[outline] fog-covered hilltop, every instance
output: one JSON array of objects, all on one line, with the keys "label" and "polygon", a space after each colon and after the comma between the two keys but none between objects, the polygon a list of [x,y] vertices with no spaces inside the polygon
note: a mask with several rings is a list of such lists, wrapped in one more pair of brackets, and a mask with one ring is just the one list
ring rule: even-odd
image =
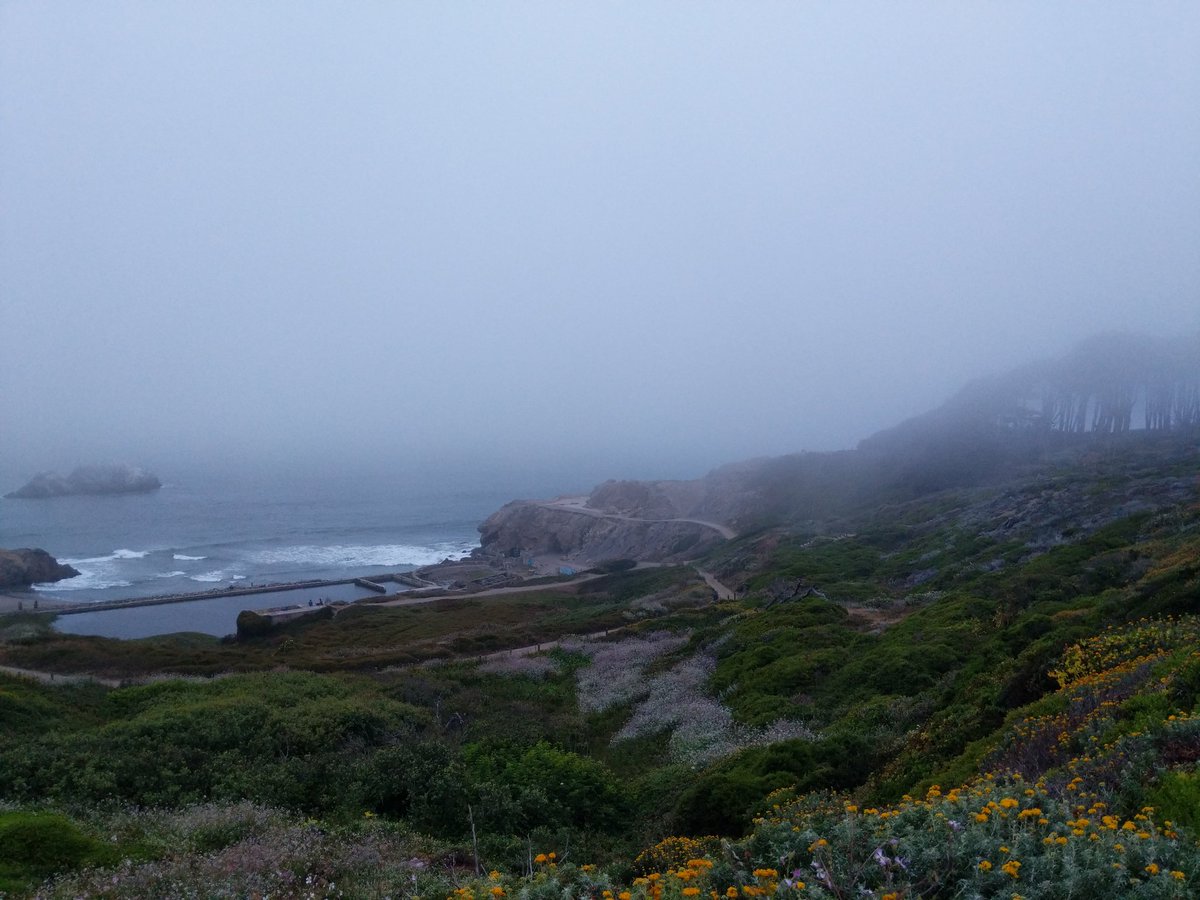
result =
[{"label": "fog-covered hilltop", "polygon": [[43,499],[62,496],[79,495],[99,495],[133,493],[148,493],[159,489],[163,485],[158,477],[142,469],[124,465],[107,466],[81,466],[65,476],[55,472],[40,473],[20,488],[5,495],[9,499]]},{"label": "fog-covered hilltop", "polygon": [[1105,334],[1086,340],[1061,358],[1034,363],[970,383],[939,408],[866,438],[854,450],[794,454],[730,464],[692,481],[610,481],[599,486],[583,501],[572,504],[525,501],[507,505],[481,525],[485,553],[560,552],[594,560],[618,554],[653,560],[683,558],[712,543],[717,534],[696,522],[718,524],[740,534],[767,526],[826,521],[892,502],[902,502],[941,490],[992,483],[1061,454],[1080,455],[1116,441],[1169,442],[1200,428],[1200,335],[1167,339],[1128,334]]}]

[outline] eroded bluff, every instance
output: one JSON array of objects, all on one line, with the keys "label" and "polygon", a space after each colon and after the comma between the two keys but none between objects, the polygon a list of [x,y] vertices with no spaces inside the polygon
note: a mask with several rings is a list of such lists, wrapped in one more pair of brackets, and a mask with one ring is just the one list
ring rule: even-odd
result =
[{"label": "eroded bluff", "polygon": [[568,556],[575,561],[597,562],[609,559],[627,558],[649,561],[675,562],[696,557],[724,539],[712,528],[693,522],[662,520],[642,520],[561,507],[530,501],[514,501],[501,508],[480,525],[482,554],[486,556],[530,557],[547,555]]},{"label": "eroded bluff", "polygon": [[0,549],[0,588],[24,588],[37,583],[54,582],[79,575],[79,571],[68,565],[60,564],[56,559],[44,550],[23,548],[14,550]]}]

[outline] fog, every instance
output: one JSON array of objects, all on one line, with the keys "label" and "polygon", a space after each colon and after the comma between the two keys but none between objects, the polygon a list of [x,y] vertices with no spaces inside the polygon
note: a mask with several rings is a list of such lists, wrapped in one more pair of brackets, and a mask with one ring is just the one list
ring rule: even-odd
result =
[{"label": "fog", "polygon": [[545,466],[587,477],[691,477],[716,464],[750,456],[842,447],[948,398],[965,380],[1065,350],[1094,332],[1127,328],[1161,336],[1200,329],[1200,9],[1195,3],[484,3],[9,3],[0,3],[0,468],[9,477],[107,459],[159,466],[249,464],[298,468],[437,465],[482,472]]}]

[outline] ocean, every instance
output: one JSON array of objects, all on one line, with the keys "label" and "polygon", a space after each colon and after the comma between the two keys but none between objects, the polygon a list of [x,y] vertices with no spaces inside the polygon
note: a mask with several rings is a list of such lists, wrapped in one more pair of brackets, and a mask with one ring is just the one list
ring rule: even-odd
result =
[{"label": "ocean", "polygon": [[28,500],[0,499],[0,548],[39,547],[81,571],[79,577],[35,587],[31,595],[84,603],[319,579],[335,579],[406,570],[468,555],[478,544],[478,524],[506,502],[521,496],[547,496],[564,492],[561,485],[533,477],[465,480],[453,474],[411,476],[240,474],[192,473],[163,475],[164,486],[155,493]]}]

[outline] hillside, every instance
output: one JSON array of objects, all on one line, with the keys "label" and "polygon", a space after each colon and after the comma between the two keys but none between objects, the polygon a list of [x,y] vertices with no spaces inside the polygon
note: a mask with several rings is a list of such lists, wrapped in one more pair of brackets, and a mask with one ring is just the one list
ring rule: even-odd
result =
[{"label": "hillside", "polygon": [[[968,384],[938,408],[866,438],[854,450],[790,455],[731,463],[693,481],[606,481],[577,504],[524,500],[509,504],[480,526],[484,553],[519,555],[521,551],[577,554],[590,560],[629,554],[640,545],[646,559],[695,558],[711,544],[711,529],[684,526],[710,522],[742,534],[772,527],[806,530],[836,527],[839,519],[948,490],[1009,484],[1060,465],[1088,465],[1128,451],[1153,455],[1155,445],[1175,453],[1175,438],[1200,428],[1200,334],[1171,339],[1109,333],[1084,342],[1062,358],[1037,362]],[[649,523],[674,527],[646,533]],[[598,516],[606,527],[595,529]]]},{"label": "hillside", "polygon": [[[944,442],[949,413],[928,430],[912,422],[842,454],[809,454],[730,467],[699,483],[603,484],[586,503],[612,519],[716,521],[737,531],[682,562],[535,585],[502,596],[456,597],[417,606],[357,605],[329,619],[293,623],[235,642],[183,635],[127,642],[55,634],[48,616],[0,619],[0,665],[57,674],[57,684],[0,675],[0,840],[13,849],[0,864],[0,888],[18,896],[547,897],[663,898],[792,894],[798,897],[1190,897],[1200,891],[1200,654],[1200,431],[1187,422],[1141,431],[1012,430],[989,414],[987,430],[966,429],[992,451],[964,470],[909,450]],[[718,601],[697,567],[737,593]],[[82,673],[126,681],[121,688],[65,677]]]}]

